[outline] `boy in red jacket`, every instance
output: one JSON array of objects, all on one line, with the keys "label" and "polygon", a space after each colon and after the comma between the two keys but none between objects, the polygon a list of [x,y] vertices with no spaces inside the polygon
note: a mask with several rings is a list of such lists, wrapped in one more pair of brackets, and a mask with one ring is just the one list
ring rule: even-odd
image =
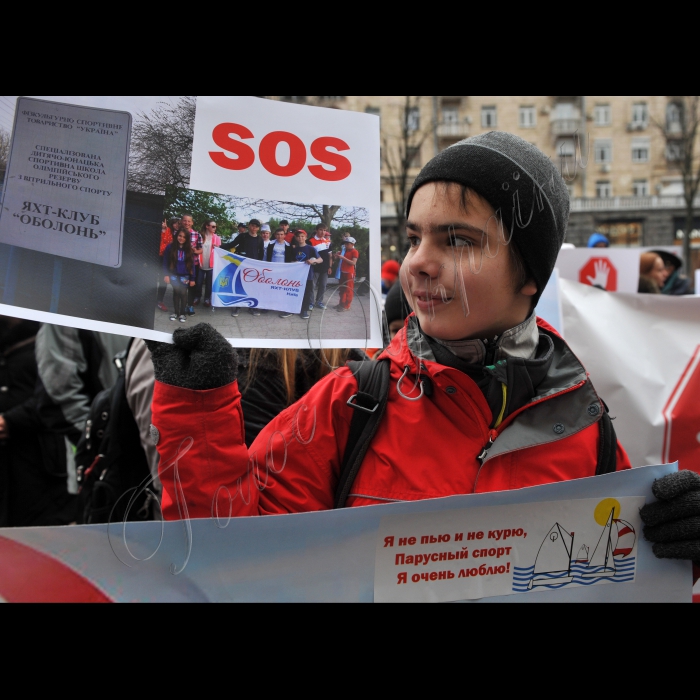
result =
[{"label": "boy in red jacket", "polygon": [[[407,231],[410,249],[400,271],[401,286],[414,312],[380,358],[391,364],[387,408],[345,500],[348,507],[518,488],[596,475],[601,451],[601,421],[606,410],[586,372],[561,337],[532,313],[551,273],[565,234],[569,208],[569,192],[554,165],[532,145],[508,133],[493,132],[460,142],[434,158],[417,177],[407,203]],[[332,509],[352,419],[357,382],[349,368],[340,368],[313,387],[303,399],[277,416],[246,451],[234,350],[213,328],[203,325],[174,336],[175,346],[152,345],[157,380],[152,415],[160,453],[164,517],[207,517],[230,508],[236,516]],[[631,467],[626,453],[618,443],[614,460],[617,470]]]}]

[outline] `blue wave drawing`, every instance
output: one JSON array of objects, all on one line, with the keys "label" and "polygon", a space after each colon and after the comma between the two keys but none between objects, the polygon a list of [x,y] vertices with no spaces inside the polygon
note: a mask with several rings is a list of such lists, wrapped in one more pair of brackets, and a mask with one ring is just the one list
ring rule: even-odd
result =
[{"label": "blue wave drawing", "polygon": [[240,272],[240,267],[245,258],[231,253],[222,258],[230,263],[218,274],[212,286],[212,291],[219,299],[224,306],[231,306],[235,305],[253,308],[257,307],[259,303],[258,299],[249,296],[243,287]]},{"label": "blue wave drawing", "polygon": [[[596,578],[589,577],[604,567],[599,567],[592,569],[585,564],[571,563],[571,569],[572,581],[568,580],[568,571],[556,574],[538,574],[538,579],[546,578],[551,579],[553,583],[537,586],[541,589],[557,589],[572,585],[589,586],[604,581],[614,583],[621,583],[633,581],[636,567],[636,558],[632,557],[624,559],[615,559],[615,565],[616,571],[614,575]],[[512,592],[528,592],[528,586],[533,576],[535,565],[528,567],[514,567]],[[566,582],[557,583],[557,579],[567,578]],[[582,576],[586,574],[586,579]]]}]

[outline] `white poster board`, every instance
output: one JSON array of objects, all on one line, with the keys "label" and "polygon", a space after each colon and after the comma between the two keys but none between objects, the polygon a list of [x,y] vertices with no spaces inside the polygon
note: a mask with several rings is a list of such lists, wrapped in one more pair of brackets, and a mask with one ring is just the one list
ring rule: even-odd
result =
[{"label": "white poster board", "polygon": [[[198,96],[194,138],[190,189],[233,196],[239,210],[273,212],[283,204],[287,206],[285,219],[290,219],[293,211],[313,216],[334,210],[342,217],[335,226],[342,229],[344,220],[349,225],[354,216],[366,218],[369,230],[369,280],[374,290],[380,290],[381,243],[380,182],[380,141],[379,118],[374,115],[291,104],[252,97]],[[355,298],[369,322],[369,330],[359,323],[352,336],[324,338],[323,343],[328,347],[382,346],[380,322],[381,294],[375,300],[374,295]],[[336,321],[329,314],[323,325],[325,335]],[[309,335],[309,343],[318,348],[319,339]]]},{"label": "white poster board", "polygon": [[17,105],[0,219],[0,242],[44,253],[111,267],[119,267],[121,263],[123,223],[131,126],[131,115],[127,112],[108,110],[20,97]]},{"label": "white poster board", "polygon": [[[691,562],[657,559],[627,510],[652,499],[652,481],[676,470],[673,464],[517,490],[288,515],[194,520],[190,522],[158,522],[66,527],[0,529],[0,598],[7,601],[232,602],[370,602],[381,599],[397,599],[382,587],[376,564],[378,547],[387,553],[387,567],[393,570],[389,585],[402,597],[408,589],[434,591],[420,599],[444,599],[443,585],[459,583],[449,599],[473,600],[483,594],[482,602],[691,602]],[[532,539],[534,552],[557,524],[574,538],[574,570],[588,586],[565,581],[550,567],[569,561],[570,538],[551,541],[544,558],[525,550]],[[398,550],[430,555],[429,566],[411,560],[407,584],[397,584],[397,573],[409,571],[395,566]],[[581,559],[594,563],[610,544],[615,573],[603,571],[597,583]],[[620,503],[620,511],[609,509],[617,523],[601,525],[595,520],[596,508],[608,498]],[[446,532],[452,536],[451,543],[421,544],[421,535],[437,539]],[[432,555],[438,545],[449,556],[437,562],[433,571]],[[407,540],[416,535],[416,543],[400,546],[399,525]],[[469,547],[469,557],[449,559],[450,553],[463,550]],[[454,565],[454,578],[439,579],[439,573]],[[478,574],[481,566],[499,569],[498,574]],[[536,581],[549,574],[560,580],[553,583]],[[383,548],[387,536],[395,536],[394,547]],[[415,571],[428,576],[413,583]],[[510,575],[500,572],[508,563],[512,563]],[[636,530],[626,532],[623,519]],[[514,566],[529,570],[516,575]],[[468,566],[469,576],[458,576]],[[454,534],[464,535],[455,544]],[[436,530],[425,529],[434,522]]]},{"label": "white poster board", "polygon": [[640,249],[582,248],[561,250],[556,263],[561,278],[574,281],[592,286],[598,286],[608,291],[636,293],[638,289],[639,279]]},{"label": "white poster board", "polygon": [[[376,116],[308,107],[249,97],[137,96],[5,96],[4,103],[16,107],[17,127],[6,184],[5,206],[0,221],[0,314],[36,321],[167,342],[182,324],[210,323],[234,345],[241,347],[294,348],[360,348],[381,346],[381,297],[372,291],[380,289],[379,120]],[[280,313],[232,315],[231,309],[212,308],[199,268],[188,272],[195,289],[187,297],[185,314],[164,269],[164,251],[174,238],[167,223],[187,212],[194,214],[191,232],[195,246],[207,216],[226,220],[218,232],[236,230],[235,224],[260,218],[262,224],[287,219],[313,237],[317,223],[331,220],[332,254],[341,253],[343,232],[357,239],[358,258],[352,301],[348,301],[350,284],[334,277],[341,264],[335,255],[325,289],[323,276],[314,274],[314,310],[283,319]],[[236,151],[253,158],[247,169],[220,168],[209,154],[218,153],[230,166]],[[192,181],[208,183],[207,192],[183,188],[193,154]],[[195,154],[181,150],[190,133],[195,143]],[[350,312],[335,313],[342,296]],[[130,165],[130,190],[126,192],[127,161]],[[166,195],[170,189],[180,191],[173,201]],[[228,236],[221,246],[228,251],[232,242]],[[132,121],[134,137],[129,144],[128,133]]]}]

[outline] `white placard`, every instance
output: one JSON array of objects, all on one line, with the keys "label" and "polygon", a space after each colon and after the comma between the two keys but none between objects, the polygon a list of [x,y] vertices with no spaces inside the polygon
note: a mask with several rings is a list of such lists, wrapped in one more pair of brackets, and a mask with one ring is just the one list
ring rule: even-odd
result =
[{"label": "white placard", "polygon": [[593,286],[598,286],[608,291],[637,293],[639,283],[640,249],[578,248],[560,251],[556,264],[560,277]]},{"label": "white placard", "polygon": [[131,124],[131,115],[126,112],[78,106],[24,97],[19,97],[17,106],[0,219],[0,242],[35,251],[111,267],[120,267],[122,257],[123,223]]},{"label": "white placard", "polygon": [[[190,184],[191,189],[245,198],[250,202],[275,201],[315,208],[319,214],[326,208],[361,209],[368,212],[370,235],[370,282],[375,290],[380,290],[381,243],[380,182],[380,140],[379,119],[376,115],[291,104],[247,96],[198,96]],[[382,342],[378,305],[370,300],[367,307],[371,330],[368,344],[379,346]]]},{"label": "white placard", "polygon": [[533,503],[495,508],[475,508],[467,510],[407,516],[384,516],[378,532],[375,568],[375,602],[445,602],[603,584],[621,584],[635,581],[637,542],[641,528],[639,509],[644,503],[644,498],[604,498],[552,503]]}]

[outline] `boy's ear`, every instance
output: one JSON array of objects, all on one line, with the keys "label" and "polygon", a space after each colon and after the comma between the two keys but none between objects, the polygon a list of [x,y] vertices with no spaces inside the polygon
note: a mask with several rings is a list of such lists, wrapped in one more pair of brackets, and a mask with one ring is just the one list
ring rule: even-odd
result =
[{"label": "boy's ear", "polygon": [[525,284],[520,291],[521,294],[525,296],[534,296],[538,291],[537,285],[535,281],[529,278]]}]

